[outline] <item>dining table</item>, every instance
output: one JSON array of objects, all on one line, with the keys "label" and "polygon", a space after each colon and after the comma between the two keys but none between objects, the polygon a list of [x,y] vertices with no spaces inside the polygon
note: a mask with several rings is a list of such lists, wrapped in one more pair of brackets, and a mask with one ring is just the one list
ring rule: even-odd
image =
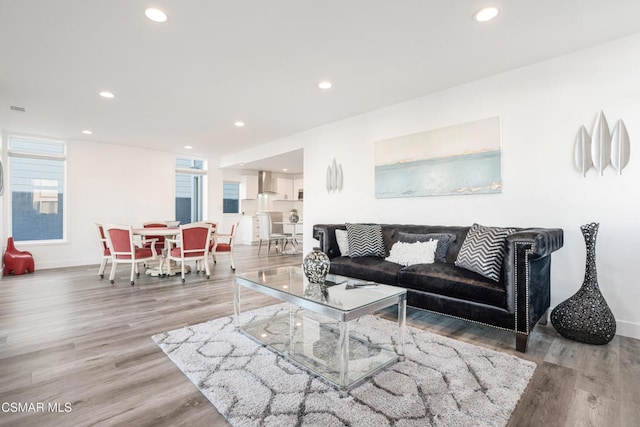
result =
[{"label": "dining table", "polygon": [[[155,236],[162,236],[166,239],[176,239],[180,234],[180,227],[147,227],[145,228],[133,228],[132,232],[134,236],[146,237]],[[179,266],[166,261],[167,255],[167,249],[165,246],[160,255],[161,258],[158,266],[154,266],[147,268],[145,274],[149,276],[155,277],[167,275],[171,276],[176,274],[180,274],[181,270]],[[190,267],[185,265],[185,272],[190,271]]]},{"label": "dining table", "polygon": [[[167,275],[172,276],[172,275],[181,274],[181,267],[175,263],[167,262],[167,249],[166,245],[167,239],[177,240],[179,237],[181,232],[179,227],[148,227],[144,228],[133,228],[132,232],[134,236],[147,237],[154,236],[161,236],[165,237],[165,247],[160,255],[161,259],[159,265],[147,269],[145,273],[146,275],[154,277]],[[213,242],[215,242],[216,237],[224,237],[227,236],[216,233],[216,229],[212,229],[211,237]],[[185,272],[190,272],[190,266],[186,265],[185,268]]]},{"label": "dining table", "polygon": [[[279,221],[277,222],[273,222],[273,224],[277,224],[286,225],[292,226],[292,233],[290,239],[292,246],[292,250],[285,250],[281,251],[282,254],[291,255],[300,254],[303,252],[299,249],[299,245],[296,236],[298,236],[296,229],[297,226],[302,226],[304,222],[300,221],[296,222],[286,221]],[[302,234],[299,235],[302,237]]]}]

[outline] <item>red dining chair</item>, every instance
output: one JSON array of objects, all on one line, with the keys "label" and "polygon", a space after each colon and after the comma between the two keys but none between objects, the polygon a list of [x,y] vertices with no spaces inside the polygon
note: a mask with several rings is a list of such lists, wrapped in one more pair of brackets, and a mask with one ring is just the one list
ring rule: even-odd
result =
[{"label": "red dining chair", "polygon": [[211,225],[211,233],[216,233],[218,225],[218,222],[209,220],[204,220],[203,222]]},{"label": "red dining chair", "polygon": [[180,239],[166,239],[170,246],[168,247],[167,258],[169,261],[173,260],[181,263],[181,277],[183,284],[185,281],[185,266],[187,261],[196,261],[196,269],[199,263],[204,263],[205,272],[208,280],[210,277],[210,272],[207,260],[211,235],[211,225],[203,222],[193,223],[180,226]]},{"label": "red dining chair", "polygon": [[[143,238],[142,243],[143,247],[147,247],[147,248],[151,246],[151,240],[156,240],[155,249],[157,254],[161,254],[165,246],[165,236],[158,235],[158,236],[151,235]],[[161,221],[150,221],[142,224],[144,228],[168,228],[168,226],[165,222]]]},{"label": "red dining chair", "polygon": [[233,252],[234,240],[237,229],[239,225],[239,222],[232,225],[230,234],[222,234],[216,233],[214,236],[215,242],[211,251],[211,255],[215,264],[217,261],[216,255],[225,254],[229,256],[231,269],[235,271],[236,269],[233,257]]},{"label": "red dining chair", "polygon": [[102,255],[102,260],[99,269],[98,273],[101,279],[105,278],[104,277],[104,272],[106,268],[108,261],[112,258],[105,233],[102,224],[94,223],[96,228],[100,246],[100,250]]},{"label": "red dining chair", "polygon": [[210,252],[212,251],[215,244],[215,234],[217,231],[218,226],[218,222],[214,221],[206,220],[202,222],[212,225],[211,226],[211,232],[212,236],[210,240],[209,251]]},{"label": "red dining chair", "polygon": [[139,247],[135,245],[133,231],[131,226],[113,225],[105,225],[104,230],[111,255],[112,266],[109,281],[113,284],[118,263],[127,263],[131,264],[130,284],[134,286],[134,273],[139,277],[138,265],[157,259],[157,253],[155,247],[156,240],[149,241],[151,247]]}]

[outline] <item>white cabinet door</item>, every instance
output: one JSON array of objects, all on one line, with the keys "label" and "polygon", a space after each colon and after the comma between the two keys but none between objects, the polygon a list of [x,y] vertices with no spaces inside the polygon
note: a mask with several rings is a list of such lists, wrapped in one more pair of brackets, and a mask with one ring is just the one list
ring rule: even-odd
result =
[{"label": "white cabinet door", "polygon": [[250,175],[252,176],[244,176],[242,177],[244,185],[244,194],[241,194],[241,198],[252,199],[256,199],[258,192],[258,180],[256,176]]},{"label": "white cabinet door", "polygon": [[241,225],[239,229],[240,236],[240,242],[243,244],[251,245],[259,242],[259,224],[257,216],[244,216],[241,221]]},{"label": "white cabinet door", "polygon": [[280,199],[285,200],[293,200],[293,183],[291,179],[281,178],[276,178],[276,190],[278,194]]}]

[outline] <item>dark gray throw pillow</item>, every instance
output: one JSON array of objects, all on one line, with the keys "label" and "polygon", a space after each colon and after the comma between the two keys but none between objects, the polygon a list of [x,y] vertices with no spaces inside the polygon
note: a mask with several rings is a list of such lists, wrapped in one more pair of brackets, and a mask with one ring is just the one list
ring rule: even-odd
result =
[{"label": "dark gray throw pillow", "polygon": [[349,257],[353,258],[358,257],[374,256],[377,257],[384,257],[386,256],[381,226],[379,225],[352,224],[348,223],[346,224],[349,246]]},{"label": "dark gray throw pillow", "polygon": [[505,249],[505,241],[507,236],[515,232],[515,229],[507,228],[488,227],[477,224],[473,224],[464,240],[458,255],[455,265],[480,274],[483,276],[495,281],[499,281]]},{"label": "dark gray throw pillow", "polygon": [[435,262],[446,263],[446,258],[449,246],[449,244],[455,241],[457,235],[448,233],[429,233],[423,234],[400,232],[398,234],[398,241],[407,243],[424,242],[431,240],[437,240],[438,242],[435,254]]}]

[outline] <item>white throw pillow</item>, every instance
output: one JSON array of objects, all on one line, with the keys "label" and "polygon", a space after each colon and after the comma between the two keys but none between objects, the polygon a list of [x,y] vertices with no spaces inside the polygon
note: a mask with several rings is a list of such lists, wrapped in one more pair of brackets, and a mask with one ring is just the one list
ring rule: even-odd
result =
[{"label": "white throw pillow", "polygon": [[438,242],[437,240],[430,240],[426,242],[404,243],[406,242],[396,242],[391,249],[389,257],[385,260],[406,266],[417,264],[427,264],[434,263],[435,259],[435,253]]},{"label": "white throw pillow", "polygon": [[340,250],[341,256],[349,256],[349,249],[348,232],[345,230],[336,229],[335,232],[336,240]]}]

